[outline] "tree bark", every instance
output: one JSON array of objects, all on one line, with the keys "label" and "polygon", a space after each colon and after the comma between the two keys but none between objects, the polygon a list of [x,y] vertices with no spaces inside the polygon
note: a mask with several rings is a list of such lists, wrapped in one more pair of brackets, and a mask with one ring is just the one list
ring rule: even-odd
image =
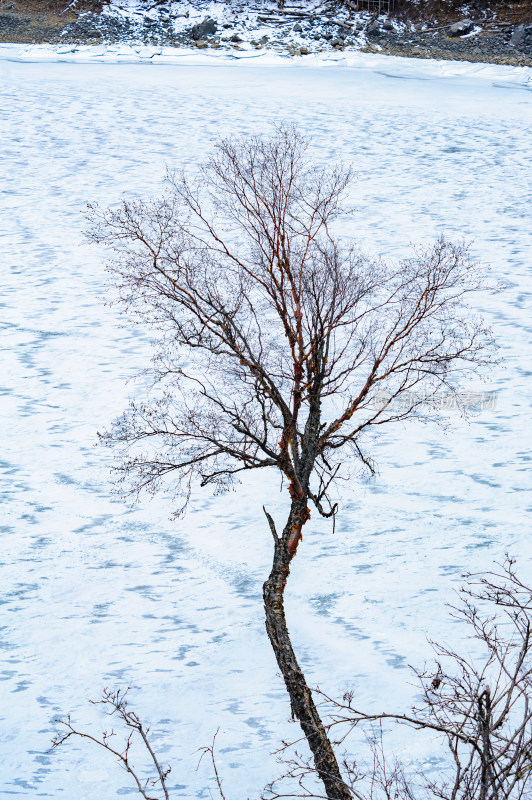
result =
[{"label": "tree bark", "polygon": [[352,800],[352,794],[342,779],[337,760],[313,699],[312,695],[295,655],[291,642],[285,618],[283,594],[287,583],[291,561],[295,554],[301,535],[302,528],[309,516],[306,500],[293,499],[289,517],[281,538],[276,535],[273,522],[269,519],[275,542],[274,558],[271,572],[263,587],[263,593],[266,616],[266,629],[289,694],[293,714],[298,720],[312,752],[317,773],[324,784],[327,796],[331,800]]}]

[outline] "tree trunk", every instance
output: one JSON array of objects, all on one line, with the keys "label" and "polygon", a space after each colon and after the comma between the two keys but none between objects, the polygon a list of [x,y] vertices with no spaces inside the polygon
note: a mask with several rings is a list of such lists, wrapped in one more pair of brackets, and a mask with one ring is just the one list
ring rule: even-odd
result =
[{"label": "tree trunk", "polygon": [[295,499],[292,504],[289,518],[281,538],[277,537],[270,521],[275,540],[275,551],[271,573],[263,588],[263,593],[266,616],[266,629],[289,694],[293,713],[299,721],[312,753],[317,772],[324,785],[329,800],[352,800],[352,794],[342,779],[337,760],[306,681],[293,650],[285,618],[283,595],[289,573],[290,563],[296,551],[303,525],[309,517],[306,501]]}]

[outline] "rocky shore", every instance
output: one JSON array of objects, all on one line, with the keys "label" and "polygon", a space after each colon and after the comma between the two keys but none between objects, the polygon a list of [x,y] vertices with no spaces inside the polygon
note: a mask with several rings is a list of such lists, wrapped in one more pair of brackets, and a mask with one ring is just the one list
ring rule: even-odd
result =
[{"label": "rocky shore", "polygon": [[272,49],[294,56],[317,52],[351,50],[424,58],[462,60],[526,66],[532,65],[532,19],[528,20],[526,14],[516,21],[492,19],[488,21],[466,17],[434,26],[397,20],[362,12],[349,15],[329,12],[311,14],[304,11],[305,6],[295,6],[279,11],[277,5],[241,8],[225,4],[221,14],[211,17],[204,13],[200,1],[191,11],[182,4],[157,4],[155,14],[125,13],[123,7],[79,11],[74,3],[71,8],[46,12],[15,0],[0,0],[0,42],[80,44],[128,43],[221,49]]},{"label": "rocky shore", "polygon": [[472,36],[458,37],[449,35],[449,28],[433,32],[411,32],[402,35],[385,37],[382,48],[389,54],[414,57],[496,63],[523,66],[532,66],[532,24],[527,26],[521,24],[514,27],[510,26],[497,30],[481,30]]}]

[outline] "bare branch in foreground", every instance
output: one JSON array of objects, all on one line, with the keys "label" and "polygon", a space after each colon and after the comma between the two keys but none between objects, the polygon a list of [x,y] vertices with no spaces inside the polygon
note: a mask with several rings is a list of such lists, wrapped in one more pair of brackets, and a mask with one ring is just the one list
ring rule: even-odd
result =
[{"label": "bare branch in foreground", "polygon": [[[101,701],[89,701],[94,704],[100,704],[106,707],[108,716],[116,716],[124,725],[129,732],[122,748],[115,747],[110,743],[116,735],[114,730],[104,731],[100,739],[86,732],[77,730],[72,723],[70,715],[64,720],[56,720],[66,728],[65,732],[57,733],[52,740],[52,750],[64,744],[72,737],[77,737],[91,741],[111,753],[133,779],[139,792],[145,800],[160,800],[160,798],[148,794],[148,788],[159,786],[163,793],[164,800],[169,800],[170,796],[167,787],[167,780],[172,767],[162,767],[153,749],[148,737],[150,729],[144,726],[137,715],[129,709],[126,699],[127,691],[119,690],[111,690],[107,689],[103,690]],[[154,778],[141,779],[130,759],[130,751],[135,733],[139,738],[147,751],[154,766],[158,777]]]},{"label": "bare branch in foreground", "polygon": [[[467,574],[467,584],[460,590],[458,604],[450,607],[452,616],[466,623],[473,638],[483,647],[483,658],[466,657],[448,646],[433,643],[434,665],[415,671],[421,690],[422,702],[408,714],[388,712],[366,713],[355,707],[354,692],[346,693],[340,703],[317,689],[323,704],[331,709],[327,731],[330,737],[335,730],[336,748],[357,728],[368,729],[367,738],[371,754],[370,765],[363,770],[354,762],[344,761],[344,774],[354,796],[362,800],[511,800],[531,798],[532,751],[532,589],[518,577],[513,560],[508,557],[502,566],[486,574]],[[385,721],[396,722],[416,731],[437,733],[444,747],[445,767],[433,778],[386,756],[383,745],[383,725]],[[316,778],[316,770],[310,762],[286,755],[294,745],[285,744],[281,762],[290,767],[283,778]],[[265,796],[272,800],[285,796],[276,790]],[[321,797],[308,788],[302,796]]]},{"label": "bare branch in foreground", "polygon": [[222,800],[226,800],[222,787],[222,780],[219,774],[216,762],[215,753],[215,743],[219,730],[218,728],[213,737],[212,743],[211,745],[200,748],[201,754],[198,764],[198,768],[204,756],[208,754],[210,757],[218,789],[219,794]]}]

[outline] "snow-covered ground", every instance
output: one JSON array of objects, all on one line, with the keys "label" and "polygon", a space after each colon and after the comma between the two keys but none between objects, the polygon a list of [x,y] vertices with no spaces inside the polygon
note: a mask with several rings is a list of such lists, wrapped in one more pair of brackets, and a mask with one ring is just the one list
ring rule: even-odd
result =
[{"label": "snow-covered ground", "polygon": [[[0,564],[2,625],[0,676],[1,797],[95,800],[136,793],[112,759],[85,744],[46,754],[56,717],[69,710],[80,724],[100,724],[97,710],[86,705],[104,686],[131,685],[135,708],[151,723],[160,753],[172,763],[173,797],[208,797],[212,779],[206,762],[195,772],[198,747],[209,743],[218,726],[219,763],[228,799],[255,797],[278,769],[270,753],[283,738],[297,734],[263,626],[260,589],[271,558],[270,536],[260,510],[262,502],[282,521],[286,500],[273,476],[252,478],[227,498],[197,493],[184,521],[168,522],[171,507],[161,498],[131,510],[109,495],[108,453],[94,446],[97,430],[105,427],[139,388],[124,382],[147,362],[150,340],[104,305],[103,254],[81,242],[85,202],[115,203],[123,193],[157,194],[166,165],[194,167],[220,134],[265,130],[276,119],[295,120],[312,138],[316,159],[354,161],[359,177],[351,199],[359,210],[353,232],[372,250],[391,258],[406,254],[410,242],[428,242],[440,233],[473,241],[474,254],[508,283],[507,292],[481,300],[502,347],[503,364],[492,371],[485,389],[498,392],[497,409],[482,412],[468,425],[453,417],[450,433],[419,425],[389,428],[373,446],[381,471],[371,482],[354,482],[344,493],[336,534],[324,521],[312,519],[295,562],[287,600],[290,629],[310,683],[337,695],[354,686],[364,707],[403,707],[412,695],[407,664],[420,664],[429,653],[426,636],[459,643],[462,633],[444,608],[465,569],[483,569],[509,549],[530,577],[530,408],[532,397],[531,71],[426,62],[365,57],[348,67],[253,62],[204,61],[203,66],[32,62],[17,48],[0,48],[1,269],[2,542]],[[412,743],[403,739],[405,753],[415,752]]]},{"label": "snow-covered ground", "polygon": [[435,78],[471,78],[488,80],[492,85],[532,88],[532,67],[510,66],[478,62],[427,59],[421,67],[418,58],[393,57],[383,54],[356,51],[325,51],[293,56],[289,52],[272,49],[258,52],[244,43],[239,50],[199,50],[194,47],[181,47],[135,44],[125,42],[96,45],[64,44],[0,44],[0,60],[28,63],[61,62],[83,64],[133,64],[193,66],[246,66],[306,68],[325,67],[342,67],[373,72],[379,72],[400,78],[426,79]]}]

